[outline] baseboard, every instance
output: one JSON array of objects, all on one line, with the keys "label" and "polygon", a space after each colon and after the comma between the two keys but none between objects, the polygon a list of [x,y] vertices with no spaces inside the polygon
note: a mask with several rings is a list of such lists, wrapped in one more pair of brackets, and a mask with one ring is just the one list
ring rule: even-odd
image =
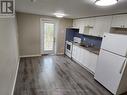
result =
[{"label": "baseboard", "polygon": [[41,56],[41,54],[38,54],[34,55],[26,55],[20,56],[20,58],[31,57],[36,57]]},{"label": "baseboard", "polygon": [[19,57],[18,64],[16,69],[16,73],[13,86],[11,95],[14,95],[14,93],[16,82],[17,79],[19,66],[20,62],[20,58]]},{"label": "baseboard", "polygon": [[64,55],[64,53],[56,53],[56,55]]}]

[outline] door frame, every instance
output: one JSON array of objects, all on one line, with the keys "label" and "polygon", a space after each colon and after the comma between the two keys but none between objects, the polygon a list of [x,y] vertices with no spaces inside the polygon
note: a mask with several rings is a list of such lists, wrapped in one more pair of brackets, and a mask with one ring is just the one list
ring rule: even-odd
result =
[{"label": "door frame", "polygon": [[[41,54],[55,54],[56,48],[56,38],[55,40],[56,36],[56,23],[54,19],[40,18],[40,48]],[[44,23],[53,23],[54,25],[54,36],[53,34],[54,38],[53,41],[54,39],[53,43],[54,42],[53,46],[53,50],[51,51],[44,51]]]}]

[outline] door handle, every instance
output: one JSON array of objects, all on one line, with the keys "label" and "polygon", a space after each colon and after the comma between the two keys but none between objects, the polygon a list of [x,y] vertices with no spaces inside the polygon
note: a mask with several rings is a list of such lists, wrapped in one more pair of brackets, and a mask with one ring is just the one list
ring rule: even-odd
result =
[{"label": "door handle", "polygon": [[120,70],[120,74],[123,72],[125,65],[126,67],[127,59],[125,59]]},{"label": "door handle", "polygon": [[55,44],[55,37],[53,39]]},{"label": "door handle", "polygon": [[127,58],[127,48],[126,51],[126,55],[125,55]]}]

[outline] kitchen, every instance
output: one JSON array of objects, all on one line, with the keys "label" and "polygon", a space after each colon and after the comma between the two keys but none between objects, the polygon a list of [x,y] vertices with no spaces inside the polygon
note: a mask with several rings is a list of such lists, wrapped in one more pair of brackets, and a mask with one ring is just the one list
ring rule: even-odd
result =
[{"label": "kitchen", "polygon": [[[127,15],[125,14],[120,14],[122,15],[117,15],[105,16],[89,18],[79,19],[75,19],[73,22],[73,27],[71,28],[66,29],[66,39],[65,54],[73,60],[80,64],[83,67],[93,74],[96,81],[97,80],[99,82],[110,91],[114,94],[118,94],[118,95],[124,92],[126,92],[125,88],[127,88],[127,85],[123,85],[123,82],[127,81],[126,76],[127,78],[126,71],[126,61],[127,63],[126,57],[127,55],[126,50],[127,44],[125,44],[127,39],[127,31],[126,23]],[[122,22],[120,24],[120,22],[122,18]],[[123,57],[123,59],[120,58]],[[115,77],[116,79],[116,80],[114,79]]]},{"label": "kitchen", "polygon": [[0,54],[0,95],[127,95],[127,29],[127,0],[0,0]]}]

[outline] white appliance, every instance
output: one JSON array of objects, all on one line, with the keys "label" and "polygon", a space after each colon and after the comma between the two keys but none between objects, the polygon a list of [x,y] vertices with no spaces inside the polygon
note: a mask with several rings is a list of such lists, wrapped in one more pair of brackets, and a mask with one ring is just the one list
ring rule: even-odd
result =
[{"label": "white appliance", "polygon": [[78,37],[74,37],[74,43],[81,43],[81,38]]},{"label": "white appliance", "polygon": [[127,35],[112,34],[108,33],[106,35],[105,33],[103,39],[100,53],[97,65],[96,67],[95,76],[94,76],[97,81],[99,82],[106,88],[111,92],[116,95],[117,95],[127,92]]},{"label": "white appliance", "polygon": [[72,54],[72,45],[73,47],[72,42],[66,41],[66,47],[65,54],[69,57],[71,58]]}]

